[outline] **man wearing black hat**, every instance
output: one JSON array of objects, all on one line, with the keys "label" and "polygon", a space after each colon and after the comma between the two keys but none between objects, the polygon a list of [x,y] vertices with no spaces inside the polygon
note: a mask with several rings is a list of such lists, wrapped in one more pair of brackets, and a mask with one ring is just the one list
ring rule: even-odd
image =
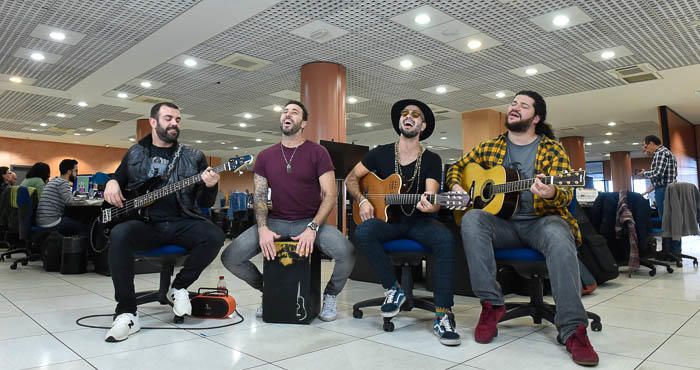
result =
[{"label": "man wearing black hat", "polygon": [[[396,142],[378,146],[366,154],[362,161],[357,164],[346,179],[347,188],[355,200],[359,202],[362,222],[356,229],[354,234],[356,247],[366,255],[372,267],[381,279],[386,298],[381,308],[382,316],[392,317],[398,314],[406,296],[395,275],[390,259],[382,247],[383,243],[398,239],[412,239],[431,250],[435,262],[434,275],[434,298],[436,313],[433,330],[443,345],[455,346],[461,343],[460,336],[455,330],[454,315],[450,312],[453,305],[453,293],[452,276],[454,260],[453,251],[455,241],[449,229],[434,217],[440,207],[428,201],[425,194],[435,194],[438,190],[441,177],[442,162],[438,155],[424,148],[420,143],[432,134],[435,124],[433,112],[425,103],[407,98],[394,104],[391,111],[392,124],[399,136]],[[423,194],[417,204],[390,206],[392,217],[388,223],[374,218],[374,206],[360,191],[359,180],[370,172],[383,179],[395,173],[400,174],[402,181],[401,193]]]}]

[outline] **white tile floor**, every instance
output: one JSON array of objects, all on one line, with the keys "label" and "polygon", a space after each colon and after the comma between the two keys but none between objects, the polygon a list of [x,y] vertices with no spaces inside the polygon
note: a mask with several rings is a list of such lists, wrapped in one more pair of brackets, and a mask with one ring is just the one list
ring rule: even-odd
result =
[{"label": "white tile floor", "polygon": [[[512,369],[557,369],[576,368],[564,347],[556,344],[556,330],[550,325],[535,325],[526,317],[499,325],[499,335],[493,343],[486,345],[476,344],[473,339],[473,328],[480,312],[477,298],[456,296],[454,309],[463,344],[458,347],[441,346],[431,332],[431,315],[417,310],[399,315],[395,320],[396,330],[391,333],[383,333],[378,309],[365,309],[362,320],[352,318],[351,304],[360,300],[381,296],[383,290],[375,284],[349,281],[339,300],[339,319],[328,323],[316,320],[309,326],[267,324],[253,315],[260,302],[260,294],[232,276],[217,259],[192,287],[213,286],[223,274],[245,320],[241,325],[211,330],[143,330],[122,343],[104,343],[104,330],[80,327],[74,323],[81,316],[112,313],[114,304],[110,278],[95,274],[65,275],[44,272],[37,261],[11,272],[8,262],[0,263],[0,370],[36,368],[58,370],[97,369],[281,369]],[[700,273],[687,262],[671,275],[661,268],[655,277],[648,277],[645,268],[629,279],[626,274],[598,288],[592,296],[583,297],[586,308],[602,316],[603,332],[588,332],[592,342],[600,354],[600,369],[677,369],[700,368]],[[170,307],[151,304],[140,308],[143,326],[173,327]],[[159,281],[156,273],[136,277],[136,289],[154,289]],[[189,318],[183,326],[189,328],[222,325],[222,321]],[[686,252],[700,257],[700,238],[685,238],[683,247]],[[333,263],[323,262],[323,280],[327,281]],[[94,325],[109,325],[110,318],[97,318],[87,321]],[[508,300],[524,300],[513,295]]]}]

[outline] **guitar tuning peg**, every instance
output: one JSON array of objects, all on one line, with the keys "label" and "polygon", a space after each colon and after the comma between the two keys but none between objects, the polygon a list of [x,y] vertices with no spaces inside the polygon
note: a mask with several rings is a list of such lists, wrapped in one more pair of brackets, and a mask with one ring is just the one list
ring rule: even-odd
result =
[{"label": "guitar tuning peg", "polygon": [[578,171],[583,171],[583,169],[581,168],[579,168]]},{"label": "guitar tuning peg", "polygon": [[567,181],[566,184],[569,185],[572,183],[569,181]]},{"label": "guitar tuning peg", "polygon": [[569,172],[567,170],[562,170],[564,171],[561,173],[566,174]]}]

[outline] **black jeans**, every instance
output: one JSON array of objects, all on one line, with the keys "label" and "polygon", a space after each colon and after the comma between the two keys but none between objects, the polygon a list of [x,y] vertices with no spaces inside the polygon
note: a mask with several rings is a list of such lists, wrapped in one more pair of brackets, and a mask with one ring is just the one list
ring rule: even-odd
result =
[{"label": "black jeans", "polygon": [[455,239],[451,231],[437,219],[430,217],[404,217],[397,223],[388,223],[375,219],[370,219],[357,226],[354,235],[356,248],[364,253],[372,267],[379,276],[385,289],[389,289],[397,280],[391,260],[383,248],[383,243],[398,239],[410,239],[418,242],[430,250],[434,259],[433,279],[434,283],[434,300],[436,307],[449,308],[453,306],[453,276]]},{"label": "black jeans", "polygon": [[174,222],[148,223],[137,220],[130,220],[119,224],[112,229],[110,234],[111,242],[109,250],[109,264],[115,292],[115,299],[117,303],[116,314],[127,313],[136,314],[136,301],[134,283],[134,252],[153,249],[168,244],[180,245],[190,251],[182,269],[176,276],[172,284],[172,288],[179,289],[186,288],[196,281],[201,273],[217,256],[225,237],[221,229],[209,221],[184,218]]}]

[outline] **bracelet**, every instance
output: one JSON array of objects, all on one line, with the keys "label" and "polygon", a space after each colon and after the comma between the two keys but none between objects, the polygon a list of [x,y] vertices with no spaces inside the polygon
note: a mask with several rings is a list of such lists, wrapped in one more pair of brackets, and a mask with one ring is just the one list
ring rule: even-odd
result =
[{"label": "bracelet", "polygon": [[359,204],[357,205],[361,207],[364,202],[368,202],[368,199],[367,198],[363,198],[359,203]]}]

